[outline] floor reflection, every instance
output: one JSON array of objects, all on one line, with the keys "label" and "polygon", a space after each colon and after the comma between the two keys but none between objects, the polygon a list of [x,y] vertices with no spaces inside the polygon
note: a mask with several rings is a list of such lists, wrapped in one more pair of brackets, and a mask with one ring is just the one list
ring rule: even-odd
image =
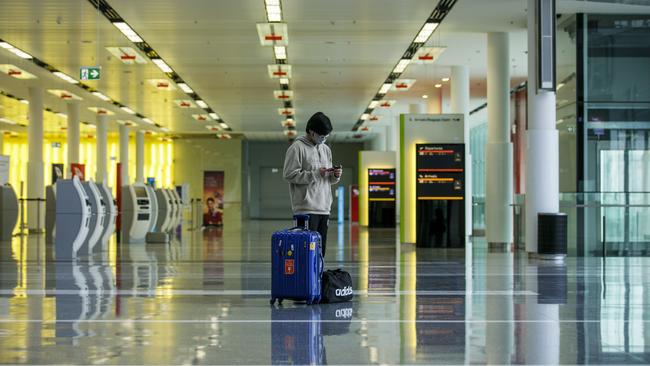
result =
[{"label": "floor reflection", "polygon": [[169,244],[119,244],[111,239],[104,252],[75,261],[55,261],[50,244],[46,244],[42,237],[16,237],[10,242],[0,243],[0,363],[83,364],[389,364],[573,364],[650,363],[650,260],[646,258],[567,258],[564,263],[531,260],[524,252],[491,251],[480,238],[472,240],[471,253],[455,249],[427,249],[398,243],[395,230],[364,228],[347,224],[331,227],[332,251],[327,251],[326,268],[343,268],[352,274],[357,296],[352,303],[311,306],[288,303],[283,307],[268,307],[270,289],[268,240],[273,230],[291,223],[264,221],[217,229],[184,231]]}]

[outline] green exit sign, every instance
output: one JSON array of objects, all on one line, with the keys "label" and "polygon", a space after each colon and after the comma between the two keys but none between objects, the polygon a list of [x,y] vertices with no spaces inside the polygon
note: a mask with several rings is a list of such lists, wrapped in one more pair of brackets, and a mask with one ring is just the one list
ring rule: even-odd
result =
[{"label": "green exit sign", "polygon": [[92,67],[81,67],[80,70],[80,80],[99,80],[101,76],[101,67],[99,66],[96,66]]}]

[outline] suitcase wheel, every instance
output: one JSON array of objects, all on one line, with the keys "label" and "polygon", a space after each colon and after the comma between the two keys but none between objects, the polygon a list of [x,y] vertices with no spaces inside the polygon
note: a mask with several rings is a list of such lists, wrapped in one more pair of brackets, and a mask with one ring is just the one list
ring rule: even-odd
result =
[{"label": "suitcase wheel", "polygon": [[273,298],[270,300],[270,305],[274,305],[274,304],[276,300],[277,299]]}]

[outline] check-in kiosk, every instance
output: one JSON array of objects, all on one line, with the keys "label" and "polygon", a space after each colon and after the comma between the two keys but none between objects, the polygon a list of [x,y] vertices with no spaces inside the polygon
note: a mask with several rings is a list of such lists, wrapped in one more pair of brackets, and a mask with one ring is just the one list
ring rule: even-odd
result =
[{"label": "check-in kiosk", "polygon": [[176,229],[181,223],[182,217],[182,205],[180,197],[178,193],[175,189],[169,189],[169,193],[174,206],[173,225],[171,229],[172,231]]},{"label": "check-in kiosk", "polygon": [[167,190],[163,189],[156,189],[155,192],[158,204],[158,215],[156,224],[155,231],[162,232],[167,232],[171,226],[172,213],[171,200],[167,194]]},{"label": "check-in kiosk", "polygon": [[51,185],[46,187],[46,203],[45,226],[46,244],[50,244],[54,243],[55,237],[56,215],[56,185]]},{"label": "check-in kiosk", "polygon": [[121,223],[122,237],[122,242],[127,243],[133,243],[144,242],[146,234],[150,226],[151,212],[151,203],[145,185],[141,183],[135,183],[135,184],[122,187],[122,193],[121,197],[122,203],[122,219]]},{"label": "check-in kiosk", "polygon": [[369,227],[377,227],[390,228],[395,227],[396,209],[396,169],[368,169],[368,213]]},{"label": "check-in kiosk", "polygon": [[56,260],[76,258],[90,230],[91,204],[89,199],[80,181],[76,176],[71,179],[63,180],[57,180],[55,189],[56,191],[56,222],[55,229],[56,233],[55,240],[55,256]]},{"label": "check-in kiosk", "polygon": [[152,215],[149,230],[145,238],[147,243],[169,243],[169,234],[161,230],[162,223],[164,223],[168,216],[168,212],[164,209],[169,206],[163,196],[161,200],[158,197],[157,192],[152,186],[147,186],[147,192],[151,198],[152,208]]},{"label": "check-in kiosk", "polygon": [[98,185],[98,189],[105,204],[106,210],[106,215],[104,221],[104,225],[102,229],[102,234],[100,240],[102,247],[102,251],[106,251],[108,242],[115,231],[116,227],[116,220],[118,213],[116,204],[111,192],[110,188],[104,183]]},{"label": "check-in kiosk", "polygon": [[0,241],[10,241],[18,219],[18,202],[17,197],[12,187],[8,184],[0,185]]},{"label": "check-in kiosk", "polygon": [[87,249],[88,253],[92,253],[99,242],[101,238],[105,223],[104,222],[106,214],[106,206],[103,200],[100,192],[95,183],[91,180],[82,182],[82,186],[83,186],[91,206],[91,214],[89,227],[90,231],[83,245],[85,251]]},{"label": "check-in kiosk", "polygon": [[401,116],[400,156],[401,178],[401,189],[400,193],[401,203],[401,228],[400,237],[402,242],[415,243],[419,247],[464,248],[467,242],[467,225],[471,223],[471,217],[467,206],[472,194],[467,186],[469,165],[466,158],[466,139],[464,125],[464,116],[460,114],[407,114]]}]

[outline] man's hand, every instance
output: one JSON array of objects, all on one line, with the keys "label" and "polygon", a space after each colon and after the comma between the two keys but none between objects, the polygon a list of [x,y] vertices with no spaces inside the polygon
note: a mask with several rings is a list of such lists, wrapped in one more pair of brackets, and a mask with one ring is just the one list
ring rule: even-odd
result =
[{"label": "man's hand", "polygon": [[327,174],[329,170],[330,169],[326,168],[323,167],[319,169],[319,174],[320,172],[321,177],[326,177]]},{"label": "man's hand", "polygon": [[334,167],[333,172],[334,175],[337,179],[341,177],[342,173],[342,168],[335,168]]}]

